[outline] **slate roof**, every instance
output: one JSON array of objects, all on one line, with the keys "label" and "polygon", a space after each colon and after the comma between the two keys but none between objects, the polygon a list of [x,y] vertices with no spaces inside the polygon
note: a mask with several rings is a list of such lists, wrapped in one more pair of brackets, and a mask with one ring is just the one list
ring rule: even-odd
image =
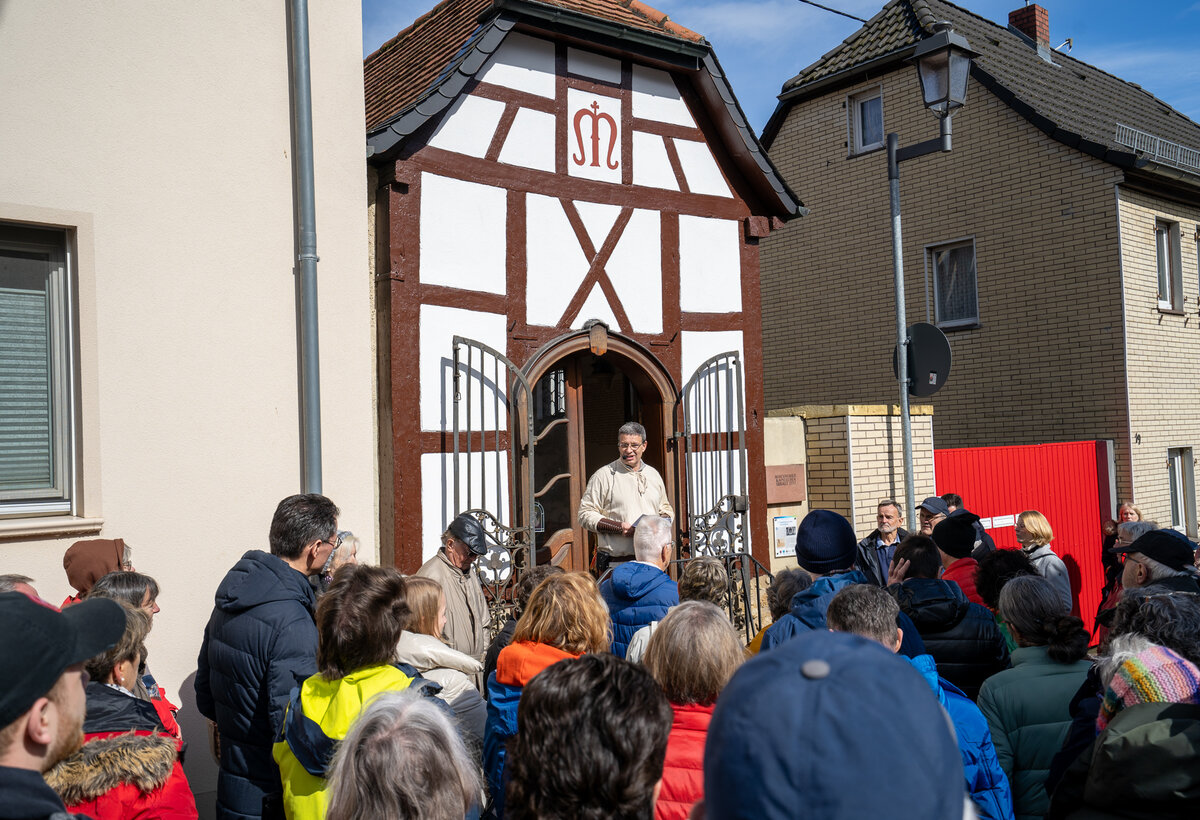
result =
[{"label": "slate roof", "polygon": [[763,197],[771,215],[786,219],[805,212],[803,205],[768,158],[742,110],[710,45],[701,35],[669,20],[667,16],[637,0],[444,0],[364,60],[364,81],[368,151],[375,157],[390,155],[414,132],[447,108],[462,92],[515,25],[560,34],[639,55],[680,68],[689,74],[725,145],[743,175]]},{"label": "slate roof", "polygon": [[[779,104],[764,132],[764,143],[770,144],[789,107],[796,102],[827,92],[838,85],[861,81],[865,72],[894,68],[893,63],[909,58],[917,42],[932,33],[932,23],[948,19],[980,55],[973,64],[972,77],[1046,134],[1066,144],[1124,167],[1142,167],[1148,163],[1115,139],[1118,122],[1186,147],[1200,150],[1200,126],[1144,89],[1066,54],[1047,51],[1051,61],[1042,58],[1032,40],[1021,33],[991,21],[945,0],[893,0],[846,40],[784,84]],[[1200,183],[1200,175],[1189,174]]]}]

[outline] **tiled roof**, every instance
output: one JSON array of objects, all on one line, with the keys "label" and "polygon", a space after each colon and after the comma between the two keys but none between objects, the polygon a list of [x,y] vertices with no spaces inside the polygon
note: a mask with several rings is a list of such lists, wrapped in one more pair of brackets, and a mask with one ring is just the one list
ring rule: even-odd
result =
[{"label": "tiled roof", "polygon": [[784,85],[780,106],[767,128],[765,138],[768,144],[792,100],[836,82],[838,73],[850,73],[866,64],[907,58],[918,41],[932,32],[933,21],[949,20],[979,54],[971,74],[989,90],[1040,129],[1060,141],[1111,161],[1129,165],[1134,159],[1130,148],[1115,141],[1118,122],[1191,149],[1200,149],[1200,126],[1145,90],[1064,53],[1049,52],[1050,62],[1042,58],[1031,39],[944,0],[892,0],[857,32]]},{"label": "tiled roof", "polygon": [[[389,121],[426,95],[464,52],[480,28],[479,17],[495,4],[491,0],[444,0],[367,57],[364,64],[367,130],[371,131]],[[669,20],[666,15],[637,0],[537,0],[539,5],[555,7],[583,14],[630,28],[696,43],[704,43],[702,36]]]}]

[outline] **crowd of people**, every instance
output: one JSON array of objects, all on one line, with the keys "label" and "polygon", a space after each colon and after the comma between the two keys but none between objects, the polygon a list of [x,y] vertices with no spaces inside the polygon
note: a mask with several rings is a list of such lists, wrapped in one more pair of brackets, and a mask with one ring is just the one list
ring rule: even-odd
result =
[{"label": "crowd of people", "polygon": [[[590,502],[611,534],[603,573],[528,567],[512,588],[511,619],[497,626],[473,566],[488,540],[477,518],[460,514],[443,533],[439,552],[414,575],[358,562],[352,535],[338,530],[339,508],[321,494],[294,495],[279,502],[264,550],[247,551],[219,584],[197,662],[196,705],[210,722],[219,772],[216,810],[219,818],[516,818],[976,818],[1192,817],[1200,810],[1200,600],[1195,544],[1126,506],[1102,545],[1107,583],[1094,636],[1071,610],[1077,595],[1052,548],[1051,524],[1035,510],[1017,516],[1018,550],[998,549],[958,496],[929,497],[919,506],[920,530],[908,534],[898,502],[880,501],[876,529],[860,540],[845,517],[829,510],[811,510],[796,529],[797,568],[775,574],[766,594],[773,619],[746,647],[730,620],[731,577],[721,558],[693,557],[673,576],[675,527],[652,496],[632,523],[596,485]],[[185,747],[174,705],[147,667],[147,641],[157,610],[158,584],[133,568],[131,551],[122,541],[94,540],[72,545],[63,563],[75,593],[59,608],[40,600],[32,578],[0,575],[0,614],[6,663],[0,690],[0,818],[197,818],[196,802],[182,767]],[[655,495],[655,482],[637,483],[645,431],[621,429],[621,459],[604,469],[630,493]]]}]

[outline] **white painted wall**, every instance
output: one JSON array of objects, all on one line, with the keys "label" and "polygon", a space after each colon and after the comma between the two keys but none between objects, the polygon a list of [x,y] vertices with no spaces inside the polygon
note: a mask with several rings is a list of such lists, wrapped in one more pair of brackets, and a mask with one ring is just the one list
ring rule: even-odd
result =
[{"label": "white painted wall", "polygon": [[[271,515],[279,499],[300,489],[291,147],[285,3],[163,3],[117,0],[96,4],[48,0],[4,4],[0,29],[0,77],[5,113],[0,119],[0,219],[77,225],[81,231],[79,331],[83,348],[81,412],[86,515],[103,519],[101,537],[124,537],[135,549],[136,566],[161,583],[160,612],[148,642],[151,666],[172,697],[182,700],[181,722],[190,745],[186,771],[205,811],[211,805],[216,777],[191,689],[196,657],[218,581],[246,549],[265,548]],[[377,516],[372,281],[368,271],[360,12],[356,4],[310,5],[318,234],[324,489],[342,508],[341,525],[362,537],[361,557],[375,561]],[[6,520],[0,528],[0,571],[28,573],[46,598],[59,603],[69,592],[60,561],[66,548],[79,537],[23,536],[25,522]]]},{"label": "white painted wall", "polygon": [[483,97],[467,95],[459,98],[439,124],[429,142],[429,146],[478,158],[484,158],[505,108],[504,103]]},{"label": "white painted wall", "polygon": [[569,73],[608,83],[619,84],[622,78],[621,63],[617,60],[599,55],[592,52],[570,47],[567,51],[567,69]]},{"label": "white painted wall", "polygon": [[[621,99],[569,87],[567,94],[568,116],[563,125],[567,132],[567,167],[569,176],[619,184],[622,178],[622,152]],[[598,141],[599,151],[593,151],[593,133]],[[580,128],[578,138],[575,129],[575,119],[579,119]]]},{"label": "white painted wall", "polygon": [[553,173],[555,169],[555,118],[553,114],[521,107],[517,113],[498,157],[499,162]]},{"label": "white painted wall", "polygon": [[556,85],[554,44],[549,41],[519,33],[511,32],[505,38],[500,47],[490,59],[479,76],[485,82],[549,98],[554,98]]},{"label": "white painted wall", "polygon": [[440,537],[457,513],[473,508],[483,508],[490,512],[504,525],[510,524],[508,487],[510,466],[508,452],[479,451],[459,454],[459,509],[454,509],[453,478],[454,454],[425,453],[421,458],[422,502],[422,563],[437,553],[440,544]]},{"label": "white painted wall", "polygon": [[731,220],[683,215],[679,221],[680,247],[680,303],[682,311],[725,313],[741,311],[741,244],[740,223]]},{"label": "white painted wall", "polygon": [[589,263],[558,199],[533,193],[526,196],[527,322],[532,325],[554,326],[559,321],[587,272]]},{"label": "white painted wall", "polygon": [[663,325],[662,307],[661,234],[661,217],[658,212],[642,209],[635,209],[605,268],[632,326],[633,331],[645,333],[661,333]]},{"label": "white painted wall", "polygon": [[675,139],[674,144],[680,161],[680,165],[692,193],[712,195],[731,198],[732,194],[707,144],[703,142]]},{"label": "white painted wall", "polygon": [[634,64],[632,71],[633,93],[632,97],[633,117],[693,127],[695,123],[671,75],[664,71]]},{"label": "white painted wall", "polygon": [[633,181],[635,185],[660,188],[670,190],[679,190],[679,185],[669,160],[663,136],[635,131],[633,135]]},{"label": "white painted wall", "polygon": [[422,179],[420,206],[420,281],[427,283],[470,290],[502,294],[506,292],[506,238],[507,192],[501,188],[424,173]]},{"label": "white painted wall", "polygon": [[[487,313],[427,304],[420,307],[419,357],[421,426],[423,430],[437,431],[453,429],[453,400],[455,387],[453,375],[453,336],[459,335],[482,343],[503,354],[506,347],[506,317],[502,314]],[[463,400],[459,409],[460,429],[466,429],[467,419],[468,380],[471,393],[472,428],[476,430],[496,430],[497,419],[494,399],[500,404],[500,429],[508,429],[506,413],[506,385],[502,382],[497,385],[492,372],[493,357],[488,356],[482,364],[477,350],[473,355],[472,366],[468,371],[465,346],[460,353],[460,392]],[[500,375],[503,380],[505,371],[502,365]],[[480,407],[480,396],[485,399]]]}]

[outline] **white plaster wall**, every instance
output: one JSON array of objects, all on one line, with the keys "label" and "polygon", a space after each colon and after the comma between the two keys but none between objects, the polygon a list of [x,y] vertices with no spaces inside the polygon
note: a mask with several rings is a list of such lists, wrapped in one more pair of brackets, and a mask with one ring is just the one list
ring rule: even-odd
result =
[{"label": "white plaster wall", "polygon": [[662,333],[661,215],[655,211],[635,209],[605,268],[634,331],[646,333]]},{"label": "white plaster wall", "polygon": [[695,123],[671,75],[664,71],[634,64],[632,71],[633,94],[632,99],[634,117],[692,127]]},{"label": "white plaster wall", "polygon": [[602,203],[596,203],[581,201],[574,201],[573,205],[578,213],[593,247],[598,251],[605,243],[622,211],[621,206]]},{"label": "white plaster wall", "polygon": [[[569,88],[567,96],[568,116],[562,125],[567,131],[568,172],[570,176],[620,184],[621,180],[622,135],[621,122],[621,101],[617,98],[596,94],[576,88]],[[585,110],[589,113],[580,119],[580,134],[582,138],[582,150],[575,133],[575,120],[577,113]],[[592,150],[593,131],[598,131],[599,148],[597,161]],[[599,119],[605,115],[612,121]],[[593,104],[599,107],[593,110]]]},{"label": "white plaster wall", "polygon": [[592,288],[571,325],[575,329],[581,329],[590,319],[596,319],[604,322],[613,332],[620,332],[624,330],[616,317],[611,305],[599,284],[595,284]]},{"label": "white plaster wall", "polygon": [[[425,453],[421,456],[422,490],[422,563],[437,553],[440,537],[456,514],[467,509],[480,508],[488,510],[504,525],[509,525],[508,473],[509,469],[508,452],[485,451],[459,454],[459,510],[454,510],[453,477],[454,454]],[[469,465],[471,476],[467,475]]]},{"label": "white plaster wall", "polygon": [[619,84],[621,80],[621,61],[606,57],[587,51],[571,47],[567,51],[567,67],[569,73],[608,83]]},{"label": "white plaster wall", "polygon": [[476,96],[466,95],[458,99],[436,129],[428,144],[433,147],[478,158],[484,158],[505,108],[504,103],[494,100]]},{"label": "white plaster wall", "polygon": [[485,82],[550,98],[554,98],[556,81],[554,46],[552,42],[518,33],[509,33],[497,51],[489,60],[480,77]]},{"label": "white plaster wall", "polygon": [[664,138],[659,135],[634,131],[633,136],[633,181],[635,185],[675,190],[679,190],[679,186],[667,154]]},{"label": "white plaster wall", "polygon": [[527,319],[528,324],[550,326],[557,324],[587,272],[589,263],[558,199],[531,193],[526,197]]},{"label": "white plaster wall", "polygon": [[682,331],[681,336],[681,365],[683,381],[687,382],[697,368],[711,357],[735,349],[744,358],[743,340],[741,331]]},{"label": "white plaster wall", "polygon": [[[451,430],[453,426],[454,371],[453,366],[453,336],[458,335],[483,343],[503,354],[506,346],[506,324],[504,315],[427,304],[421,306],[419,344],[421,425],[423,430]],[[493,374],[494,357],[487,356],[482,361],[478,350],[472,350],[471,368],[467,368],[467,347],[460,349],[460,394],[459,421],[460,429],[466,430],[469,387],[472,428],[476,430],[495,430],[497,423],[496,402],[500,409],[500,429],[508,429],[505,383],[496,384]],[[500,379],[505,379],[505,370],[502,364],[499,369]]]},{"label": "white plaster wall", "polygon": [[503,294],[506,290],[506,240],[507,192],[501,188],[424,173],[421,187],[420,278],[422,282],[469,290]]},{"label": "white plaster wall", "polygon": [[555,118],[553,114],[521,107],[517,112],[498,158],[500,162],[553,173],[555,169]]},{"label": "white plaster wall", "polygon": [[741,311],[741,239],[739,222],[731,220],[683,215],[679,219],[680,247],[680,306],[683,311],[725,313]]},{"label": "white plaster wall", "polygon": [[683,173],[691,192],[730,198],[732,194],[708,146],[703,142],[675,139],[674,143]]},{"label": "white plaster wall", "polygon": [[[101,537],[124,537],[135,549],[136,567],[159,580],[161,610],[148,641],[151,667],[182,710],[180,718],[191,748],[185,768],[205,816],[210,814],[216,775],[191,689],[196,657],[219,580],[247,548],[265,548],[272,511],[280,499],[300,489],[292,183],[286,7],[283,3],[160,3],[118,0],[97,4],[47,0],[4,4],[0,29],[0,78],[5,110],[0,120],[0,218],[42,221],[55,213],[82,214],[93,236],[80,251],[80,330],[84,347],[82,413],[85,514],[103,519]],[[367,260],[360,10],[356,4],[310,5],[316,177],[324,491],[342,507],[341,525],[362,537],[360,556],[371,562],[378,556],[372,290]],[[22,536],[20,521],[5,520],[0,535],[0,571],[28,573],[46,598],[59,603],[69,591],[61,565],[62,553],[78,537]]]}]

